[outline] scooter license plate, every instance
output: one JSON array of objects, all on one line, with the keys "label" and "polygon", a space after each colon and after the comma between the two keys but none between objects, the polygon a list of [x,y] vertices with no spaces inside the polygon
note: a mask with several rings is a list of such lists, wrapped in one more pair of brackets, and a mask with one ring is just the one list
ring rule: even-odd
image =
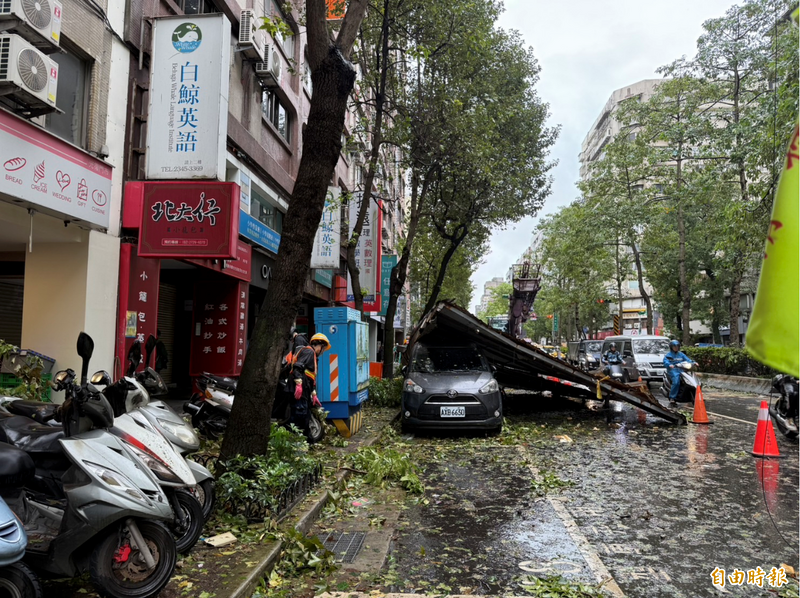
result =
[{"label": "scooter license plate", "polygon": [[441,406],[440,409],[440,417],[457,418],[461,418],[465,417],[465,406]]}]

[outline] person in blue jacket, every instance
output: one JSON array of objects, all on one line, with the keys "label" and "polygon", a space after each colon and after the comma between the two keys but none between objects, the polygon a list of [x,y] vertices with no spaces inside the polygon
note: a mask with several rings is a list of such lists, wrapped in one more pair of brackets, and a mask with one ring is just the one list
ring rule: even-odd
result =
[{"label": "person in blue jacket", "polygon": [[675,365],[685,362],[696,363],[680,350],[680,343],[677,339],[670,342],[670,350],[663,359],[663,364],[669,377],[671,382],[669,398],[671,402],[674,402],[678,395],[680,380],[680,370]]},{"label": "person in blue jacket", "polygon": [[613,364],[622,364],[623,360],[621,355],[617,349],[616,343],[611,343],[608,350],[606,352],[602,357],[602,361],[607,365],[604,369],[604,374],[609,376],[610,372],[610,366]]}]

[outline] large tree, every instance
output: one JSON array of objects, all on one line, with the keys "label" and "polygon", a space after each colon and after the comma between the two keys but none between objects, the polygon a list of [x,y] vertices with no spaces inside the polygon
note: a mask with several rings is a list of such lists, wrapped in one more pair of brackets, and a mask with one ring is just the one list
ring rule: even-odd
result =
[{"label": "large tree", "polygon": [[221,462],[235,455],[265,454],[268,449],[271,413],[281,361],[290,328],[297,313],[310,265],[313,242],[323,210],[325,198],[341,149],[341,139],[348,99],[355,80],[355,69],[348,60],[367,6],[367,0],[351,0],[337,35],[328,30],[326,0],[307,0],[305,8],[308,56],[313,88],[308,120],[303,132],[302,156],[289,208],[285,216],[280,250],[269,288],[252,336],[239,381],[235,401],[220,453]]}]

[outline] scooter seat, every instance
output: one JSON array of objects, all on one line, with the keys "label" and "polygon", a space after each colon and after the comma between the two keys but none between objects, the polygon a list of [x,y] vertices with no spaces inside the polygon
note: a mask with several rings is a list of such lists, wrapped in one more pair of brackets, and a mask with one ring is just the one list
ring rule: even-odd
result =
[{"label": "scooter seat", "polygon": [[58,406],[51,403],[45,403],[38,401],[19,400],[10,402],[6,405],[6,409],[13,414],[27,417],[39,423],[44,424],[54,419]]},{"label": "scooter seat", "polygon": [[0,487],[19,487],[24,485],[33,478],[35,470],[35,466],[31,456],[24,451],[8,444],[0,442]]},{"label": "scooter seat", "polygon": [[30,454],[51,453],[61,453],[61,446],[58,441],[64,437],[63,428],[40,424],[24,416],[14,416],[0,419],[0,442],[5,442]]},{"label": "scooter seat", "polygon": [[204,377],[205,377],[212,382],[214,386],[221,390],[235,391],[237,386],[237,381],[231,378],[225,377],[216,376],[212,374],[204,373]]}]

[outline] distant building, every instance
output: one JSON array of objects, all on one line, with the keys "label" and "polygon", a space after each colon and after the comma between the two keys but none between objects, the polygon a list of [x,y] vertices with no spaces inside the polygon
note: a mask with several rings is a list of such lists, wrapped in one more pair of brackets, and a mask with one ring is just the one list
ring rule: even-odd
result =
[{"label": "distant building", "polygon": [[504,277],[495,277],[488,281],[484,285],[484,291],[479,304],[476,308],[476,311],[485,311],[488,307],[489,302],[491,299],[491,291],[507,281]]}]

